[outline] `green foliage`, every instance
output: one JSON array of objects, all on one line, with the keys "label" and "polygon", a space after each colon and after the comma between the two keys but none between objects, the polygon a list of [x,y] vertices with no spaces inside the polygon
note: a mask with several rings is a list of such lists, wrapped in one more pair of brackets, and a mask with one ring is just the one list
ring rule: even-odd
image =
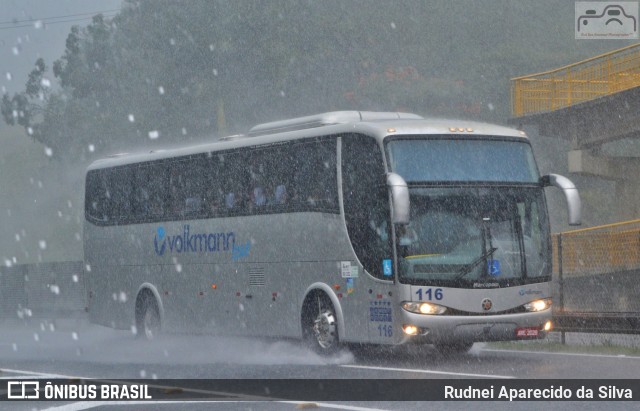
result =
[{"label": "green foliage", "polygon": [[159,142],[175,142],[204,135],[243,131],[257,122],[340,109],[401,110],[430,115],[504,121],[509,115],[509,77],[562,65],[627,43],[576,42],[573,37],[573,3],[550,1],[429,1],[412,0],[401,2],[271,0],[263,3],[252,0],[223,1],[125,0],[121,12],[111,21],[99,15],[86,27],[74,27],[69,33],[64,54],[52,66],[52,80],[44,61],[38,60],[22,93],[3,96],[1,110],[6,124],[23,126],[30,136],[53,150],[55,156],[78,159],[111,151],[154,145],[149,136],[159,135]]}]

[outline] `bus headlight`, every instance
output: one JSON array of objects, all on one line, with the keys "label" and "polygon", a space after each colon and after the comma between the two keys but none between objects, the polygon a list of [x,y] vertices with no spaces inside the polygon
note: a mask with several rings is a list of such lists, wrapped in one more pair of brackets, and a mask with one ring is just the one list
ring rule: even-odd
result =
[{"label": "bus headlight", "polygon": [[537,312],[542,311],[548,309],[552,304],[552,300],[549,298],[545,298],[547,299],[543,299],[535,300],[531,302],[524,304],[524,307],[526,311],[531,312]]},{"label": "bus headlight", "polygon": [[402,304],[402,308],[410,312],[420,314],[442,314],[446,312],[446,307],[435,304],[423,302],[405,302]]}]

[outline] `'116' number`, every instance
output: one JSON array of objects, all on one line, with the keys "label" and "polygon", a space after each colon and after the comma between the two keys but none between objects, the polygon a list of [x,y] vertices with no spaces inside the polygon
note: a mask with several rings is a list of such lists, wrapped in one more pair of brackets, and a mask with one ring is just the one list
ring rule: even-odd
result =
[{"label": "'116' number", "polygon": [[434,290],[430,288],[423,292],[423,289],[418,289],[416,292],[417,295],[419,300],[433,300],[435,296],[435,300],[442,300],[443,296],[443,290],[440,288],[435,289],[435,292],[432,291]]}]

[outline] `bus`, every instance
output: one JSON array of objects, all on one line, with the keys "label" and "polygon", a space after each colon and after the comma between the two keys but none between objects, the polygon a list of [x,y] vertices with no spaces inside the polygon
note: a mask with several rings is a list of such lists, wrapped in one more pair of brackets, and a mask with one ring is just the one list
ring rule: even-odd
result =
[{"label": "bus", "polygon": [[130,329],[143,338],[154,338],[160,331],[195,331],[221,335],[302,338],[319,352],[333,352],[342,344],[432,344],[444,352],[466,352],[476,342],[543,338],[551,328],[551,298],[552,254],[549,223],[544,187],[553,185],[561,189],[567,198],[570,224],[580,224],[580,197],[574,185],[565,176],[539,174],[528,138],[523,131],[475,122],[425,119],[413,113],[342,111],[261,124],[246,133],[203,144],[171,150],[113,156],[90,164],[86,174],[84,251],[88,308],[91,321],[111,328]]}]

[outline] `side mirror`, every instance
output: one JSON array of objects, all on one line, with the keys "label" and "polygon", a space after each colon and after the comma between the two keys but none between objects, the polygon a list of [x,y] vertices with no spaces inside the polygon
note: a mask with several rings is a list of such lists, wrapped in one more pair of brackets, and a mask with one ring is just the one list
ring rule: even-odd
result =
[{"label": "side mirror", "polygon": [[387,176],[386,182],[391,194],[392,202],[392,224],[409,224],[410,207],[409,192],[407,183],[401,176],[395,173],[388,173]]},{"label": "side mirror", "polygon": [[579,193],[572,181],[563,176],[555,174],[550,174],[545,176],[541,177],[540,182],[543,187],[554,186],[562,190],[565,196],[567,202],[569,218],[569,225],[581,225],[581,201]]}]

